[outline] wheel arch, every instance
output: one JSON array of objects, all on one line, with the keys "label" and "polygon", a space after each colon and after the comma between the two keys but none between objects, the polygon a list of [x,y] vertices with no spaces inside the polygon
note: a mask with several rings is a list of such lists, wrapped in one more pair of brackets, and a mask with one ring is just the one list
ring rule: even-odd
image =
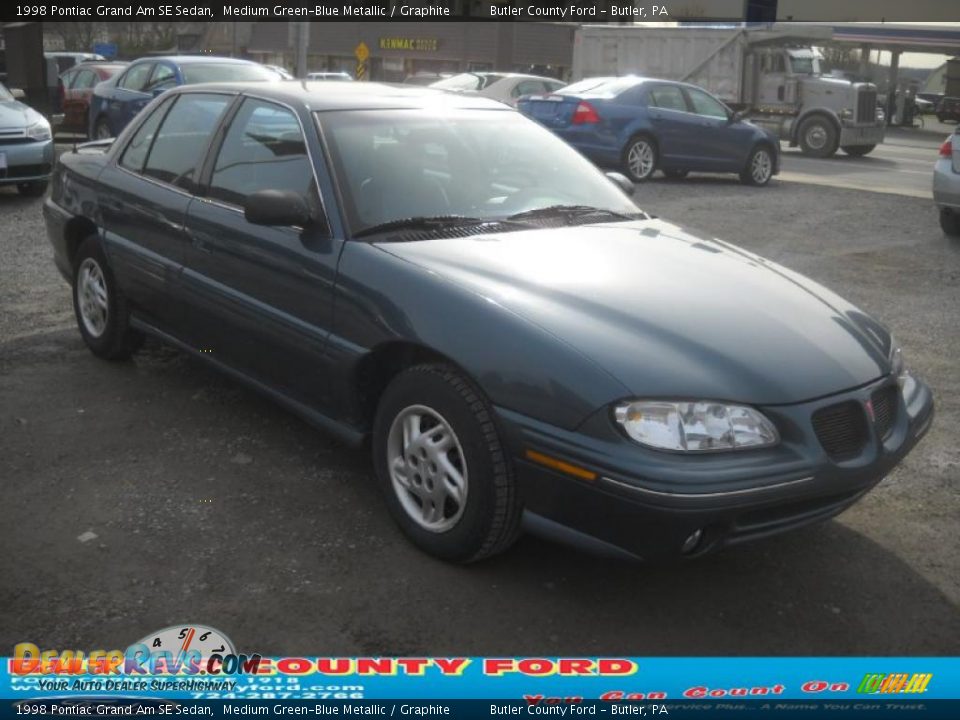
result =
[{"label": "wheel arch", "polygon": [[828,120],[833,126],[839,137],[842,127],[839,117],[827,108],[821,108],[817,107],[806,111],[800,115],[792,125],[790,141],[791,145],[799,144],[799,131],[803,124],[812,117],[821,116]]},{"label": "wheel arch", "polygon": [[81,216],[76,216],[67,221],[64,228],[64,245],[66,252],[67,259],[71,268],[75,267],[75,262],[77,251],[83,241],[92,235],[99,235],[99,229],[95,223],[87,217]]}]

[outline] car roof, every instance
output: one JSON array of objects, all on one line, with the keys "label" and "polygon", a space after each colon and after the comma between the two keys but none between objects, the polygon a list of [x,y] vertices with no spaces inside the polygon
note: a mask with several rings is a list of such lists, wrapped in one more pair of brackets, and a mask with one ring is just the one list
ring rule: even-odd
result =
[{"label": "car roof", "polygon": [[139,58],[133,61],[134,63],[164,61],[171,62],[176,64],[191,63],[197,64],[210,63],[248,65],[257,65],[258,63],[243,59],[219,56],[199,55],[170,55],[168,56],[150,56]]},{"label": "car roof", "polygon": [[246,94],[301,107],[311,111],[326,111],[356,109],[410,109],[443,107],[449,109],[513,110],[497,101],[474,95],[457,94],[421,86],[367,82],[344,83],[340,81],[309,80],[275,82],[227,82],[207,83],[182,86],[167,92],[182,93],[221,91]]}]

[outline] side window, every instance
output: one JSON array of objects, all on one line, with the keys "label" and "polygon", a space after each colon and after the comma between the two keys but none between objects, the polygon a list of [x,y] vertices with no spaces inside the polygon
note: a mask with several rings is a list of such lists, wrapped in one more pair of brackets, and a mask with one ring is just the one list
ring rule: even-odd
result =
[{"label": "side window", "polygon": [[158,63],[155,68],[149,81],[144,88],[144,92],[151,92],[159,88],[168,89],[176,85],[175,75],[173,69],[163,63]]},{"label": "side window", "polygon": [[144,168],[144,175],[193,191],[195,176],[203,159],[206,147],[232,97],[226,95],[190,93],[178,96],[163,122],[154,141]]},{"label": "side window", "polygon": [[715,118],[726,119],[729,115],[726,107],[716,99],[704,92],[693,88],[687,88],[686,91],[696,114]]},{"label": "side window", "polygon": [[124,150],[119,162],[122,167],[138,173],[142,171],[146,158],[157,129],[172,102],[171,100],[167,100],[154,110],[151,114],[140,126]]},{"label": "side window", "polygon": [[68,71],[60,76],[60,81],[64,88],[73,88],[78,80],[79,73],[73,72]]},{"label": "side window", "polygon": [[71,86],[72,89],[86,89],[91,88],[96,84],[98,77],[92,70],[85,70],[78,73],[77,78]]},{"label": "side window", "polygon": [[649,104],[662,109],[687,112],[688,110],[682,93],[679,87],[671,85],[660,85],[652,88],[648,91]]},{"label": "side window", "polygon": [[230,204],[241,205],[249,194],[263,189],[289,190],[297,193],[312,201],[314,193],[314,175],[299,122],[293,112],[286,108],[265,101],[246,99],[232,121],[217,158],[211,179],[209,193],[211,197]]},{"label": "side window", "polygon": [[153,67],[155,63],[141,63],[130,68],[119,82],[119,86],[126,89],[137,91],[142,91]]}]

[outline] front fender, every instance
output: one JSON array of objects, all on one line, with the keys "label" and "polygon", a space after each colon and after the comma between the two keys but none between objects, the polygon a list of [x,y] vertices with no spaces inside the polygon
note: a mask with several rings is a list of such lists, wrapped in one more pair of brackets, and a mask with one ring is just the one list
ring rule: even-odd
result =
[{"label": "front fender", "polygon": [[583,353],[496,302],[367,242],[347,242],[341,257],[336,288],[334,325],[330,346],[337,377],[332,385],[343,393],[339,399],[348,408],[355,402],[352,378],[355,368],[369,353],[386,343],[400,341],[419,345],[449,358],[463,369],[495,405],[570,430],[603,405],[629,394],[627,388]]}]

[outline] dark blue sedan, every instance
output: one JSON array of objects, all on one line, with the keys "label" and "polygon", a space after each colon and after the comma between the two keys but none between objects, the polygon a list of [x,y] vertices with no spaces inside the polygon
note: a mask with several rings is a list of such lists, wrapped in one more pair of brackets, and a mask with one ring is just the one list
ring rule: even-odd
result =
[{"label": "dark blue sedan", "polygon": [[125,72],[97,85],[90,101],[89,112],[89,137],[99,139],[115,137],[154,97],[173,87],[207,82],[277,80],[279,74],[253,62],[232,58],[201,56],[170,56],[140,59],[130,64]]},{"label": "dark blue sedan", "polygon": [[580,81],[550,95],[535,95],[519,100],[518,109],[550,129],[599,165],[619,168],[635,181],[646,181],[658,168],[668,177],[683,177],[690,171],[737,173],[745,184],[764,185],[779,171],[779,141],[774,135],[742,119],[723,103],[702,89],[689,84],[629,76],[593,78]]}]

